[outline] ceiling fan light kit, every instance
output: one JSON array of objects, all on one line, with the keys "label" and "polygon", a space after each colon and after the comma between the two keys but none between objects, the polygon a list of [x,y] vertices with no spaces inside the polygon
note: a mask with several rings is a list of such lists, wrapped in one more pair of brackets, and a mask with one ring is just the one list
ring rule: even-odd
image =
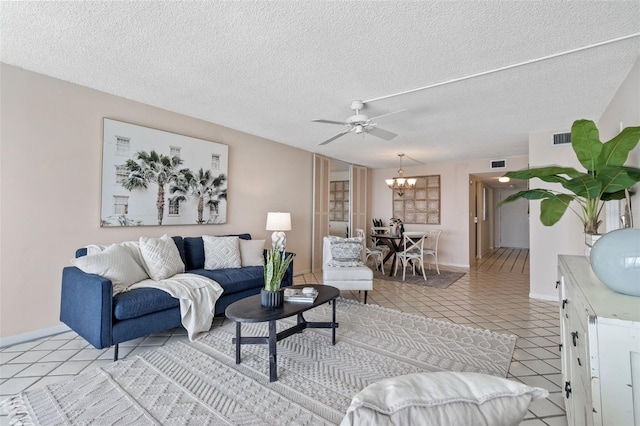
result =
[{"label": "ceiling fan light kit", "polygon": [[400,196],[402,197],[406,191],[406,190],[414,188],[417,181],[417,178],[406,178],[403,176],[404,172],[402,165],[402,159],[405,154],[401,153],[397,155],[400,157],[400,167],[398,171],[399,176],[394,178],[386,179],[385,181],[389,188],[396,192]]}]

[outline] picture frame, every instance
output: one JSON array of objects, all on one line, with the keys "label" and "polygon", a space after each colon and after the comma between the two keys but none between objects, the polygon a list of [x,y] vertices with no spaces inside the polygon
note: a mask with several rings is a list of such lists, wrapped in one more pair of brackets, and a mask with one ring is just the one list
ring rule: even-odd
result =
[{"label": "picture frame", "polygon": [[228,145],[115,120],[103,118],[103,159],[100,227],[225,224],[227,219]]}]

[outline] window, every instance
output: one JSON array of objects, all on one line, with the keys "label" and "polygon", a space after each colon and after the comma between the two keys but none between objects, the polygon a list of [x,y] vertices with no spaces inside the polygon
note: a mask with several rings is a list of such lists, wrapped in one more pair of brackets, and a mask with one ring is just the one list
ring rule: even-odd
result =
[{"label": "window", "polygon": [[181,149],[180,147],[170,146],[170,157],[179,157],[180,159]]},{"label": "window", "polygon": [[122,183],[128,176],[128,171],[126,165],[116,165],[116,183],[118,184],[122,184]]},{"label": "window", "polygon": [[212,154],[211,159],[211,168],[214,169],[220,169],[220,155],[216,154]]},{"label": "window", "polygon": [[400,219],[406,224],[440,224],[440,175],[416,176],[417,181],[415,187],[406,191],[403,196],[400,196],[393,190],[393,216]]},{"label": "window", "polygon": [[124,215],[128,214],[128,203],[129,197],[127,196],[114,196],[114,214],[120,215]]},{"label": "window", "polygon": [[179,201],[177,200],[169,199],[168,214],[174,216],[180,215],[179,214]]},{"label": "window", "polygon": [[130,139],[128,138],[116,136],[116,154],[122,156],[129,156],[130,154]]},{"label": "window", "polygon": [[334,221],[338,221],[349,222],[349,180],[345,181],[330,181],[329,202],[329,220]]}]

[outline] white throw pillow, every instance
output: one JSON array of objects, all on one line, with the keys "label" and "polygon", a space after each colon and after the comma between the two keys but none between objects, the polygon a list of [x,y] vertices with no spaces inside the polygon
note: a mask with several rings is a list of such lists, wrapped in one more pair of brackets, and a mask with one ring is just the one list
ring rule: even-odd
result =
[{"label": "white throw pillow", "polygon": [[[121,246],[126,249],[134,260],[139,264],[141,268],[145,269],[145,263],[141,253],[140,246],[138,241],[125,241],[127,242],[115,243],[115,245]],[[87,255],[99,253],[105,250],[110,246],[100,245],[86,245]]]},{"label": "white throw pillow", "polygon": [[128,250],[119,244],[114,244],[99,252],[84,256],[71,260],[72,264],[84,272],[99,275],[107,279],[111,280],[113,287],[113,294],[115,295],[127,290],[129,286],[133,284],[148,278],[146,271],[137,263]]},{"label": "white throw pillow", "polygon": [[237,268],[241,268],[241,260],[239,244],[239,238],[235,236],[225,237],[203,236],[205,259],[205,269],[214,270],[218,269]]},{"label": "white throw pillow", "polygon": [[339,267],[346,267],[363,266],[364,262],[362,261],[363,239],[362,237],[344,238],[332,236],[330,238],[331,259],[327,264],[328,266]]},{"label": "white throw pillow", "polygon": [[178,250],[173,240],[165,234],[159,238],[140,237],[139,241],[141,253],[144,260],[147,272],[151,279],[158,281],[171,277],[179,273],[185,272],[185,266],[181,258]]},{"label": "white throw pillow", "polygon": [[264,252],[265,240],[249,240],[239,239],[239,246],[241,258],[241,267],[252,266],[264,266]]},{"label": "white throw pillow", "polygon": [[531,401],[548,397],[548,390],[526,385],[519,382],[479,373],[436,372],[434,373],[415,373],[383,380],[370,385],[355,395],[340,426],[369,424],[382,425],[401,425],[422,424],[445,425],[518,425],[525,416]]}]

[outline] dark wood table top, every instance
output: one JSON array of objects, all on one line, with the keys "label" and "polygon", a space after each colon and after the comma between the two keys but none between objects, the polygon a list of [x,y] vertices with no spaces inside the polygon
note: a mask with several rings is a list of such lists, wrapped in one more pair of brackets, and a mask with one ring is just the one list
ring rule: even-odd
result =
[{"label": "dark wood table top", "polygon": [[282,307],[278,308],[266,308],[261,305],[261,294],[248,297],[235,302],[228,306],[225,311],[226,317],[234,321],[246,323],[263,322],[286,318],[303,312],[335,299],[340,295],[340,291],[336,288],[328,285],[311,284],[290,287],[300,289],[306,287],[313,287],[318,290],[318,294],[313,303],[300,303],[284,302]]}]

